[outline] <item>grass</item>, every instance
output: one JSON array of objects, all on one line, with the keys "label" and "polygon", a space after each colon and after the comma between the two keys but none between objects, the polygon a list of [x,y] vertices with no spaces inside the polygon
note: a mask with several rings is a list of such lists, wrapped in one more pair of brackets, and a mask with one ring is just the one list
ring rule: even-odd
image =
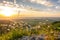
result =
[{"label": "grass", "polygon": [[[31,28],[26,27],[25,25],[24,26],[25,28],[23,28],[23,24],[22,24],[22,27],[21,26],[15,27],[15,26],[12,26],[15,27],[15,29],[11,29],[9,32],[4,31],[5,27],[2,27],[0,26],[0,31],[2,31],[2,32],[6,32],[6,33],[2,33],[2,35],[0,35],[0,40],[17,40],[18,38],[22,38],[23,36],[32,36],[32,35],[45,35],[45,37],[47,37],[48,38],[48,40],[54,40],[55,38],[54,37],[55,37],[55,35],[58,35],[58,33],[60,31],[54,29],[55,24],[54,25],[51,24],[49,25],[50,27],[48,27],[48,24],[45,24],[44,25],[43,24],[40,26],[40,24],[36,24],[36,26],[31,26]],[[40,28],[33,28],[33,27],[37,27],[37,25],[40,26]],[[59,25],[59,23],[56,24],[57,27]],[[8,29],[9,26],[5,28]],[[1,30],[1,28],[4,28]],[[30,25],[28,24],[28,25]],[[54,34],[56,34],[54,35]],[[34,23],[33,23],[34,24]],[[18,24],[17,25],[18,25]],[[32,29],[31,29],[32,28]],[[3,31],[2,31],[3,30]],[[1,33],[0,33],[1,34]],[[46,40],[47,40],[47,39]]]}]

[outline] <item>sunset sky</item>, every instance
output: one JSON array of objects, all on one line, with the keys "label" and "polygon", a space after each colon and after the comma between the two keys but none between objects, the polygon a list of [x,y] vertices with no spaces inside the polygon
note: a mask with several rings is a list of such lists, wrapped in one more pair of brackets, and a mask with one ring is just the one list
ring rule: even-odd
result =
[{"label": "sunset sky", "polygon": [[[60,17],[60,0],[15,0],[18,2],[15,2],[21,6],[20,16],[25,17]],[[12,0],[6,0],[12,2],[14,1]],[[3,1],[1,0],[0,0],[1,3]]]}]

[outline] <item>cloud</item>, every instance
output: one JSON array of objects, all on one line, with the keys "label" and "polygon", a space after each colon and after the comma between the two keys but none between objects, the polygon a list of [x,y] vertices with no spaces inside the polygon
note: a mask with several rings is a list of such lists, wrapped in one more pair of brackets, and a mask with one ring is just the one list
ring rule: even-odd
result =
[{"label": "cloud", "polygon": [[60,0],[58,0],[58,3],[60,3]]},{"label": "cloud", "polygon": [[60,6],[57,6],[54,8],[59,9],[60,9]]},{"label": "cloud", "polygon": [[[40,12],[36,11],[30,11],[28,12],[22,12],[21,16],[22,14],[23,16],[21,17],[60,17],[60,13],[54,13],[43,11],[38,11]],[[28,14],[27,15],[27,13],[28,13]]]},{"label": "cloud", "polygon": [[53,3],[49,2],[51,1],[43,0],[28,0],[31,2],[41,4],[47,6],[53,6]]}]

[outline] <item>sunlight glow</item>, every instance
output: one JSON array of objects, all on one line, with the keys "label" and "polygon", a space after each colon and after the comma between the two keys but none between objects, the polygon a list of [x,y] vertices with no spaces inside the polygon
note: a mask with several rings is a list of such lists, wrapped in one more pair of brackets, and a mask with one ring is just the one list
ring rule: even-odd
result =
[{"label": "sunlight glow", "polygon": [[6,16],[11,16],[14,12],[11,8],[7,7],[6,7],[2,10],[2,14]]},{"label": "sunlight glow", "polygon": [[11,15],[15,14],[15,10],[12,8],[7,6],[7,7],[2,6],[0,7],[1,9],[1,14],[5,16],[13,16]]}]

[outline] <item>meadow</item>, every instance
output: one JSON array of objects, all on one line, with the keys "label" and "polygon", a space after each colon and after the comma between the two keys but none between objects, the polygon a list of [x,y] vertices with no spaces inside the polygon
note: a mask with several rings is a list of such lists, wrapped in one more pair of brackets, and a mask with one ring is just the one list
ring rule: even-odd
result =
[{"label": "meadow", "polygon": [[60,40],[60,21],[58,21],[47,19],[44,20],[40,19],[21,19],[17,20],[12,20],[14,21],[6,20],[0,20],[0,40]]}]

